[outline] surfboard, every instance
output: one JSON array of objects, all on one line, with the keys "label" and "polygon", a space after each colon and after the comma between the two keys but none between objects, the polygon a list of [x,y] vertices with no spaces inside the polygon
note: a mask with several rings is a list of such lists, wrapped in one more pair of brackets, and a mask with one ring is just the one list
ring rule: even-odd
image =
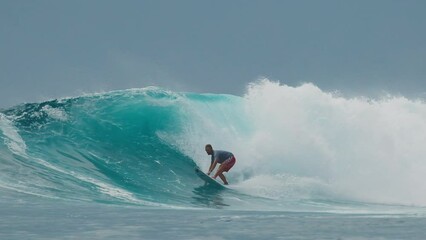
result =
[{"label": "surfboard", "polygon": [[218,182],[217,181],[206,174],[198,167],[195,167],[195,172],[199,178],[200,178],[206,182],[206,184],[212,185],[213,186],[222,188],[226,188],[225,186]]}]

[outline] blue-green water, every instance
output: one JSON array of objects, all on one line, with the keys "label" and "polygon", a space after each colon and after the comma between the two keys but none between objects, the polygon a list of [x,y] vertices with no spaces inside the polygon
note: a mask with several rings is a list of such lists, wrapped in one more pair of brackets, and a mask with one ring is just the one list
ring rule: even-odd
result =
[{"label": "blue-green water", "polygon": [[[1,236],[18,239],[51,238],[117,238],[124,237],[140,239],[172,238],[177,235],[181,239],[205,237],[209,239],[264,238],[296,237],[318,239],[352,239],[381,237],[385,239],[421,239],[417,221],[424,223],[425,192],[423,186],[424,164],[418,159],[425,151],[418,140],[424,139],[425,103],[401,98],[389,98],[377,101],[337,97],[309,85],[293,88],[265,82],[251,87],[244,97],[216,94],[176,93],[157,88],[133,89],[19,105],[2,111],[0,115],[0,188],[3,220],[0,224]],[[196,166],[206,170],[210,162],[204,151],[206,142],[218,149],[231,150],[236,156],[238,164],[227,174],[230,184],[229,188],[219,189],[204,184],[193,171]],[[356,229],[349,227],[364,228],[366,223],[378,225],[377,231],[356,234]],[[218,234],[208,230],[208,224],[225,229]],[[282,232],[281,224],[293,227]],[[347,224],[336,230],[333,225]],[[405,228],[411,229],[411,235],[405,233]],[[308,231],[301,226],[308,224]],[[136,220],[145,216],[150,219]],[[185,232],[174,229],[183,228]]]}]

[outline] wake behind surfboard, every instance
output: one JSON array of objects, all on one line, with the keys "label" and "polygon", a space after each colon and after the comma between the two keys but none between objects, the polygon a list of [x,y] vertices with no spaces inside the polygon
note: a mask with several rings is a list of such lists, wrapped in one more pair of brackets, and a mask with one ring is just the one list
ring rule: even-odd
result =
[{"label": "wake behind surfboard", "polygon": [[206,182],[204,183],[217,187],[222,188],[226,188],[226,187],[215,180],[203,172],[199,167],[195,167],[195,171],[198,177],[199,177]]}]

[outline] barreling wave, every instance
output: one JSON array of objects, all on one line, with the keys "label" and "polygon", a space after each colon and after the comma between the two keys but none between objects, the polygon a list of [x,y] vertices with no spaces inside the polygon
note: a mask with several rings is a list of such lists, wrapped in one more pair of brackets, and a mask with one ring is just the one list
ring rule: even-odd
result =
[{"label": "barreling wave", "polygon": [[[426,195],[423,178],[426,166],[422,159],[426,152],[422,144],[426,141],[426,104],[401,97],[389,97],[379,100],[359,98],[348,99],[324,92],[312,84],[291,87],[264,80],[250,85],[244,97],[216,94],[178,93],[154,87],[110,92],[20,105],[0,112],[0,159],[1,163],[0,188],[50,198],[104,202],[118,204],[137,204],[153,206],[255,208],[260,209],[303,208],[328,204],[358,202],[426,205]],[[237,165],[227,174],[232,188],[224,191],[207,186],[193,173],[196,165],[207,169],[210,160],[203,150],[206,143],[211,143],[215,148],[233,151],[237,158]]]}]

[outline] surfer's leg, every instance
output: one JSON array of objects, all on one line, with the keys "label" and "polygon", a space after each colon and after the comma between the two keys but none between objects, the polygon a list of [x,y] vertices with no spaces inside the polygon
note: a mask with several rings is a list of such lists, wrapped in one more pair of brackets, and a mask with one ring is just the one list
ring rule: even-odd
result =
[{"label": "surfer's leg", "polygon": [[218,175],[224,183],[226,185],[228,185],[228,183],[226,179],[226,178],[223,173],[221,173]]},{"label": "surfer's leg", "polygon": [[223,165],[220,165],[220,166],[214,175],[213,178],[216,179],[218,175],[219,177],[220,173],[221,175],[223,171]]},{"label": "surfer's leg", "polygon": [[226,168],[224,167],[226,166],[222,164],[217,171],[213,178],[215,179],[218,175],[219,176],[226,186],[228,183],[225,176],[224,177],[223,173]]}]

